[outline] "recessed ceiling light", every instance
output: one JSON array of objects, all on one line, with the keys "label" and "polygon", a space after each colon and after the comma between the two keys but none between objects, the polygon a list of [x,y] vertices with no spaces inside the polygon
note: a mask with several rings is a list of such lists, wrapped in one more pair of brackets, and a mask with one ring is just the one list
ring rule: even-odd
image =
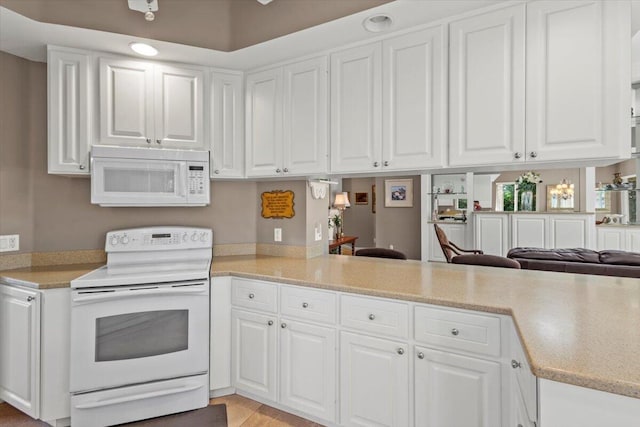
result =
[{"label": "recessed ceiling light", "polygon": [[381,14],[380,15],[376,15],[369,17],[363,21],[363,25],[366,30],[372,32],[381,32],[386,30],[391,27],[393,21],[391,17],[387,15]]},{"label": "recessed ceiling light", "polygon": [[135,52],[141,55],[148,56],[155,56],[158,54],[158,50],[148,44],[135,42],[134,43],[130,43],[130,48]]}]

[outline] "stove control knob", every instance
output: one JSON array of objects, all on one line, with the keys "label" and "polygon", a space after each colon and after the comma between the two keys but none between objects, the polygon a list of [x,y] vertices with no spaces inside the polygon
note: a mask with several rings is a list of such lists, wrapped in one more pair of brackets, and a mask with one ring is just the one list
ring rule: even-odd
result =
[{"label": "stove control knob", "polygon": [[197,242],[198,237],[196,232],[194,232],[191,237],[191,240],[195,242],[196,240]]},{"label": "stove control knob", "polygon": [[204,232],[202,232],[200,236],[200,241],[204,243],[206,240],[206,233]]},{"label": "stove control knob", "polygon": [[184,242],[186,242],[188,239],[188,233],[184,232],[186,233],[183,233],[182,240]]},{"label": "stove control knob", "polygon": [[112,235],[110,241],[110,242],[112,246],[116,246],[118,244],[119,240],[118,236],[116,235]]},{"label": "stove control knob", "polygon": [[127,235],[123,235],[121,239],[120,238],[120,242],[124,245],[128,244],[129,243],[129,239]]}]

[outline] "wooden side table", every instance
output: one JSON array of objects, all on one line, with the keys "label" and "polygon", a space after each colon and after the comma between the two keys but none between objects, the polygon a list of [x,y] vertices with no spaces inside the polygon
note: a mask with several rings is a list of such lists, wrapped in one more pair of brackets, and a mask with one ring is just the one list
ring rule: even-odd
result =
[{"label": "wooden side table", "polygon": [[337,250],[337,254],[341,254],[341,246],[345,244],[351,244],[352,248],[352,255],[355,255],[355,244],[358,237],[356,236],[343,236],[341,238],[329,241],[329,254],[335,249]]}]

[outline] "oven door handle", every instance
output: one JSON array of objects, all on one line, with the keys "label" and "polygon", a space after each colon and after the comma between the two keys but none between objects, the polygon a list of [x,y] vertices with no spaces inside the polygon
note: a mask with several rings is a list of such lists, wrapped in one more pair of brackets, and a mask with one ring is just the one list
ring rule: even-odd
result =
[{"label": "oven door handle", "polygon": [[80,409],[90,409],[114,405],[158,397],[187,392],[202,388],[202,384],[197,384],[195,385],[188,385],[169,389],[143,393],[122,397],[102,400],[76,405],[75,408]]},{"label": "oven door handle", "polygon": [[185,287],[176,287],[178,288],[146,289],[125,291],[103,292],[89,293],[85,295],[74,295],[72,298],[72,302],[77,303],[89,303],[99,301],[134,297],[139,296],[174,295],[183,295],[206,294],[206,288],[204,287],[193,288]]}]

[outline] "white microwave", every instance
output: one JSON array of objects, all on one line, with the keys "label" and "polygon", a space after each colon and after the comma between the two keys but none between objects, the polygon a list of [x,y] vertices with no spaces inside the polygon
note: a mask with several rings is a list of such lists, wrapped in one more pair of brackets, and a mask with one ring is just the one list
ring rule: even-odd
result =
[{"label": "white microwave", "polygon": [[171,206],[207,206],[210,202],[209,163],[209,152],[205,151],[103,146],[93,146],[91,153],[91,203],[103,206],[125,207],[144,206],[148,207]]}]

